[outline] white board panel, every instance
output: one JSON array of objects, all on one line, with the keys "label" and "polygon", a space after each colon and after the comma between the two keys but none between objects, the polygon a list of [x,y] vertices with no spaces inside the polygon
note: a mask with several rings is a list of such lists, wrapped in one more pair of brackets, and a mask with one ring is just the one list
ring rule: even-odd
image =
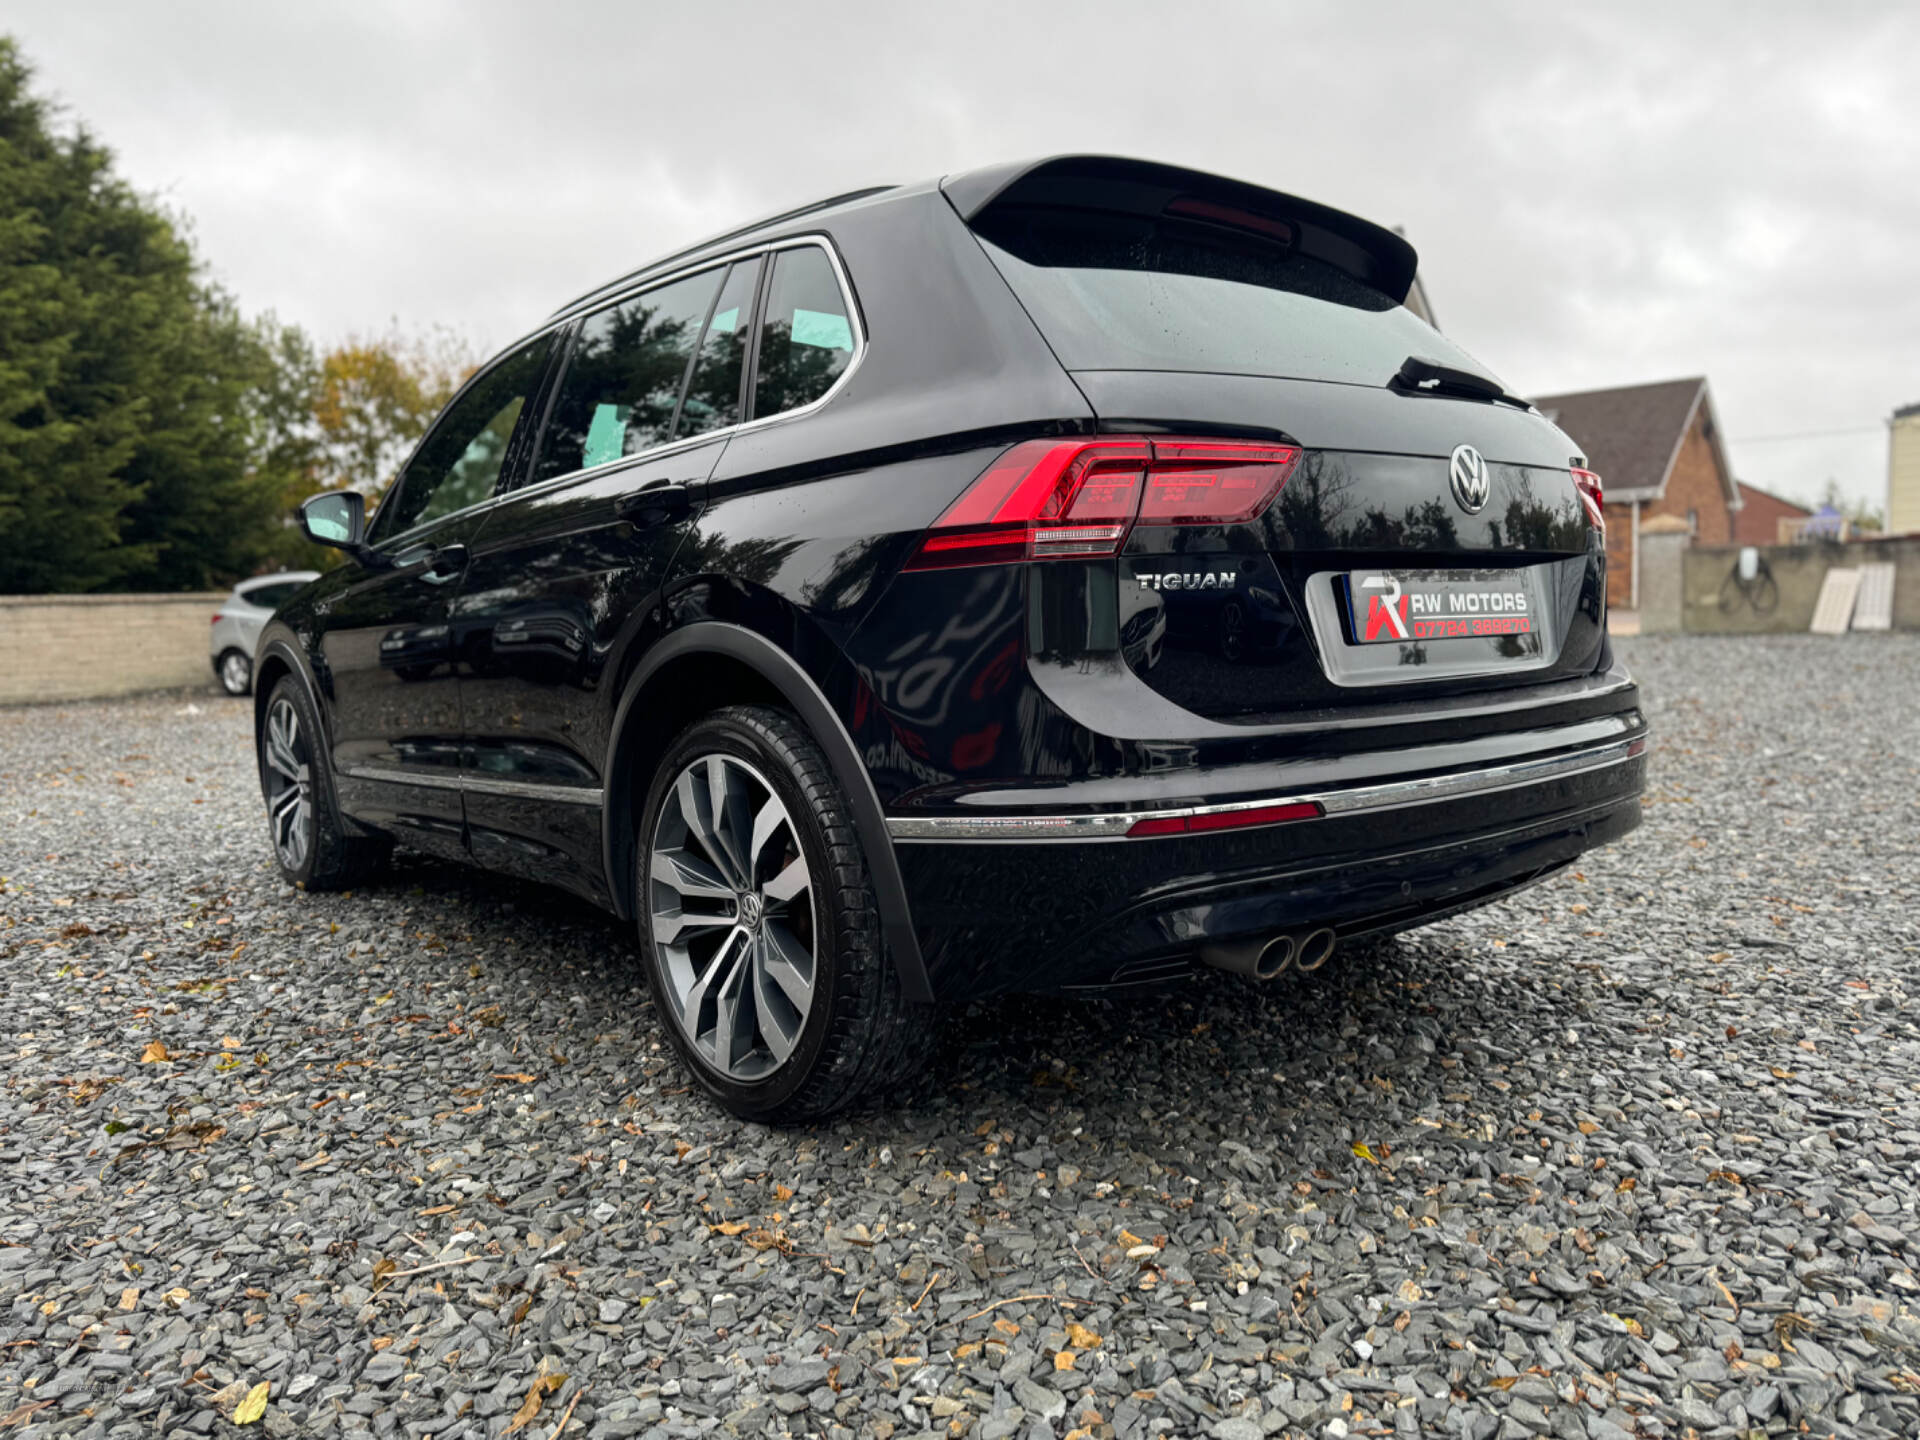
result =
[{"label": "white board panel", "polygon": [[1852,619],[1852,628],[1857,631],[1869,630],[1884,631],[1891,629],[1896,567],[1891,562],[1862,565],[1859,591]]},{"label": "white board panel", "polygon": [[1834,568],[1828,570],[1824,578],[1810,626],[1811,633],[1833,635],[1843,634],[1848,628],[1860,585],[1860,571],[1856,568]]}]

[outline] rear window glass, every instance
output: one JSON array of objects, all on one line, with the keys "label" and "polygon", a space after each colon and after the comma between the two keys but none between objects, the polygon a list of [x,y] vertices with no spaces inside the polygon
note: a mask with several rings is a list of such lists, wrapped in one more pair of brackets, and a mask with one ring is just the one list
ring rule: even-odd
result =
[{"label": "rear window glass", "polygon": [[255,586],[238,592],[242,600],[251,605],[270,610],[276,609],[293,595],[305,587],[308,581],[298,580]]},{"label": "rear window glass", "polygon": [[755,417],[763,417],[804,406],[822,398],[851,362],[856,347],[853,323],[831,262],[819,247],[810,245],[775,252],[762,329],[755,390]]},{"label": "rear window glass", "polygon": [[716,269],[667,285],[589,316],[583,323],[569,360],[541,445],[535,482],[604,464],[662,445],[669,439],[689,364],[723,279],[723,271]]},{"label": "rear window glass", "polygon": [[1152,216],[1057,208],[1010,206],[987,211],[973,223],[989,254],[1067,369],[1144,369],[1265,375],[1383,385],[1414,355],[1486,374],[1485,368],[1402,305],[1325,261],[1296,252],[1289,244],[1228,226]]}]

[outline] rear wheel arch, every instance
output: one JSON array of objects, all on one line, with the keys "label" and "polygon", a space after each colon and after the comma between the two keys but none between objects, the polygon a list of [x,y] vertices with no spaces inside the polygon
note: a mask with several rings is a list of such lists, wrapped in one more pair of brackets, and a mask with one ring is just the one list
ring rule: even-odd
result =
[{"label": "rear wheel arch", "polygon": [[603,863],[616,910],[625,919],[636,913],[633,892],[634,832],[654,765],[680,730],[701,716],[731,704],[772,704],[793,713],[825,754],[848,801],[872,877],[883,925],[906,998],[930,1002],[932,991],[912,923],[903,882],[880,801],[854,745],[819,686],[783,649],[753,630],[725,622],[701,621],[680,628],[656,643],[640,661],[623,690],[610,731],[603,816]]}]

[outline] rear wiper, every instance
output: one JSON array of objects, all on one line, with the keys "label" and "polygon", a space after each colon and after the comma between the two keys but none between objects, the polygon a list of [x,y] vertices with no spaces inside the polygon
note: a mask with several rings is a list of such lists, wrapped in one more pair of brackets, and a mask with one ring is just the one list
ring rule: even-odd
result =
[{"label": "rear wiper", "polygon": [[1393,388],[1420,393],[1447,395],[1486,400],[1529,409],[1529,401],[1504,391],[1498,383],[1483,375],[1415,356],[1409,356],[1389,383]]}]

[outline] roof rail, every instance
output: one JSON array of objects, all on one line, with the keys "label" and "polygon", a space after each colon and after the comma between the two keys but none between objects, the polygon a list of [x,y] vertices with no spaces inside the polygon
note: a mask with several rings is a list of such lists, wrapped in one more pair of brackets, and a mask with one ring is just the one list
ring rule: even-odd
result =
[{"label": "roof rail", "polygon": [[656,259],[615,279],[597,286],[556,309],[551,318],[559,317],[601,296],[618,290],[654,271],[682,259],[754,232],[898,188],[893,185],[879,185],[857,189],[758,219],[752,222],[706,238]]}]

